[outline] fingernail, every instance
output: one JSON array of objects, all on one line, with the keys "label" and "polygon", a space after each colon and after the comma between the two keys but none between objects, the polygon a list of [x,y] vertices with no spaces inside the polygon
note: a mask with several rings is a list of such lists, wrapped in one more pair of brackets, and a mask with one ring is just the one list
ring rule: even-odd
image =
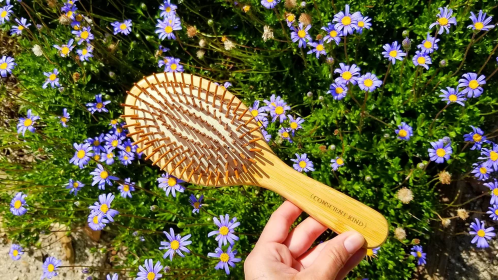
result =
[{"label": "fingernail", "polygon": [[352,234],[343,242],[344,246],[350,255],[351,254],[352,254],[359,250],[363,245],[365,240],[364,241],[364,237],[360,234],[356,232],[352,232]]}]

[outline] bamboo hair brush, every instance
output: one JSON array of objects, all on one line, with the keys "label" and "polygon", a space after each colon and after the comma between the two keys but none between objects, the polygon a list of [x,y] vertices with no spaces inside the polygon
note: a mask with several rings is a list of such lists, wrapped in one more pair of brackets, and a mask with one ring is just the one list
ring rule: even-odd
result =
[{"label": "bamboo hair brush", "polygon": [[138,147],[154,165],[174,176],[188,182],[209,186],[251,185],[263,187],[278,193],[302,209],[315,219],[339,234],[352,229],[357,231],[365,237],[367,248],[379,247],[388,236],[388,223],[382,215],[369,207],[330,187],[316,181],[296,171],[280,160],[265,142],[254,117],[245,105],[225,88],[200,77],[182,73],[159,73],[142,79],[129,91],[124,106],[126,111],[121,117],[126,119],[126,126]]}]

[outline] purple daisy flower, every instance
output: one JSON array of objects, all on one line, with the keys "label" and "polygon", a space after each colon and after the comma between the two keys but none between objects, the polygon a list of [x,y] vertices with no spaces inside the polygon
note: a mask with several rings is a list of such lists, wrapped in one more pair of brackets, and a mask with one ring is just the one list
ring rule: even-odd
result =
[{"label": "purple daisy flower", "polygon": [[279,0],[261,0],[261,4],[266,8],[268,9],[272,9],[276,7],[275,6],[281,1]]},{"label": "purple daisy flower", "polygon": [[491,191],[491,197],[490,204],[498,204],[498,183],[496,179],[492,182],[490,182],[483,184],[492,190]]},{"label": "purple daisy flower", "polygon": [[[60,87],[59,80],[58,76],[57,76],[59,72],[58,71],[55,67],[53,70],[53,72],[44,72],[44,75],[48,78],[46,78],[45,82],[42,87],[43,89],[47,88],[48,84],[50,84],[52,88],[59,87]],[[72,40],[71,38],[70,42]]]},{"label": "purple daisy flower", "polygon": [[173,57],[163,57],[162,59],[158,61],[158,67],[163,67],[165,68],[164,72],[166,72],[166,66],[167,66],[169,62]]},{"label": "purple daisy flower", "polygon": [[430,36],[430,33],[427,33],[427,35],[426,39],[422,41],[422,43],[417,46],[421,51],[427,53],[431,53],[438,49],[438,45],[436,44],[441,40]]},{"label": "purple daisy flower", "polygon": [[472,145],[471,150],[475,150],[476,149],[480,150],[481,148],[482,143],[486,142],[487,140],[486,136],[484,136],[484,132],[479,128],[478,127],[470,126],[471,127],[473,131],[469,133],[464,135],[464,141],[471,142],[475,143]]},{"label": "purple daisy flower", "polygon": [[79,50],[77,50],[78,58],[79,56],[80,61],[89,61],[89,58],[93,57],[93,47],[90,45],[89,44],[86,48]]},{"label": "purple daisy flower", "polygon": [[324,47],[324,45],[323,40],[319,40],[318,42],[311,42],[313,41],[308,42],[308,45],[314,48],[307,52],[307,54],[311,54],[315,52],[317,60],[320,56],[321,55],[326,55],[327,53]]},{"label": "purple daisy flower", "polygon": [[53,45],[54,48],[58,49],[61,56],[61,57],[65,57],[69,55],[69,53],[73,50],[74,46],[73,45],[74,39],[70,39],[67,44],[59,46],[57,45]]},{"label": "purple daisy flower", "polygon": [[412,135],[413,137],[413,130],[410,126],[403,122],[402,122],[395,131],[395,132],[398,136],[398,139],[403,140],[409,140]]},{"label": "purple daisy flower", "polygon": [[380,86],[382,85],[382,81],[377,78],[375,74],[370,73],[366,73],[366,74],[358,78],[358,86],[363,90],[367,91],[372,92]]},{"label": "purple daisy flower", "polygon": [[334,70],[334,73],[339,73],[340,77],[336,78],[335,81],[337,83],[346,84],[346,85],[350,82],[354,85],[356,84],[358,79],[360,75],[360,69],[355,63],[350,66],[340,62],[339,66],[341,67]]},{"label": "purple daisy flower", "polygon": [[345,12],[341,11],[338,13],[334,15],[333,22],[336,22],[335,26],[334,26],[337,31],[342,31],[344,36],[346,36],[349,34],[353,34],[354,30],[359,28],[358,27],[357,23],[357,19],[355,16],[351,15],[349,9],[349,5],[345,5]]},{"label": "purple daisy flower", "polygon": [[120,184],[118,188],[120,191],[120,193],[121,197],[125,198],[127,197],[131,198],[132,197],[131,192],[136,190],[134,189],[135,183],[133,182],[131,182],[131,178],[126,178],[124,182],[124,184]]},{"label": "purple daisy flower", "polygon": [[109,220],[105,218],[103,214],[96,212],[91,212],[87,220],[87,223],[90,228],[95,231],[99,231],[106,227],[106,224],[109,223]]},{"label": "purple daisy flower", "polygon": [[257,120],[261,120],[259,119],[264,118],[268,115],[265,112],[265,107],[259,107],[260,101],[258,100],[257,99],[249,109],[250,114]]},{"label": "purple daisy flower", "polygon": [[380,247],[378,247],[371,249],[367,249],[367,250],[366,254],[367,258],[373,258],[377,256],[378,252],[380,249]]},{"label": "purple daisy flower", "polygon": [[161,244],[162,246],[159,247],[160,250],[168,250],[163,256],[164,260],[169,256],[171,262],[175,254],[177,254],[182,257],[184,257],[182,252],[190,253],[190,250],[186,246],[191,245],[192,241],[187,240],[192,236],[189,234],[183,237],[179,234],[175,235],[174,231],[171,227],[169,235],[165,230],[164,232],[169,242],[162,241]]},{"label": "purple daisy flower", "polygon": [[9,251],[9,255],[10,255],[12,260],[16,261],[19,260],[24,252],[22,247],[20,245],[16,244],[12,244],[12,245]]},{"label": "purple daisy flower", "polygon": [[372,25],[371,23],[371,19],[367,16],[362,17],[361,13],[357,12],[358,14],[356,17],[357,23],[357,27],[356,29],[360,35],[361,33],[362,35],[363,29],[370,29]]},{"label": "purple daisy flower", "polygon": [[270,109],[269,107],[271,117],[273,118],[272,120],[273,122],[279,119],[281,124],[287,117],[285,113],[286,113],[286,111],[291,109],[284,100],[279,100],[274,103],[270,104]]},{"label": "purple daisy flower", "polygon": [[103,95],[99,94],[95,96],[96,102],[97,103],[87,103],[86,105],[88,109],[92,114],[96,112],[108,112],[108,110],[104,107],[108,104],[112,102],[110,101],[102,101],[102,96]]},{"label": "purple daisy flower", "polygon": [[446,103],[448,104],[453,103],[457,103],[461,105],[461,106],[465,106],[464,102],[467,100],[462,92],[458,92],[458,88],[455,88],[447,87],[447,90],[441,89],[442,95],[439,95],[439,97],[442,97],[442,101],[448,102]]},{"label": "purple daisy flower", "polygon": [[156,26],[157,28],[155,32],[159,35],[159,39],[163,40],[164,38],[175,40],[177,36],[173,35],[175,30],[180,30],[182,29],[180,19],[174,15],[172,15],[167,17],[163,20],[158,19],[158,23]]},{"label": "purple daisy flower", "polygon": [[0,60],[0,76],[3,77],[7,77],[8,72],[10,74],[11,74],[13,69],[14,69],[15,65],[17,65],[14,58],[7,56],[2,56],[2,58]]},{"label": "purple daisy flower", "polygon": [[313,164],[313,162],[307,158],[307,154],[305,153],[301,155],[300,155],[296,153],[296,159],[292,159],[290,160],[294,162],[293,167],[296,171],[301,172],[315,171]]},{"label": "purple daisy flower", "polygon": [[113,150],[117,148],[119,149],[123,149],[122,140],[120,136],[113,134],[107,134],[104,138],[107,142],[105,146],[105,147],[110,149]]},{"label": "purple daisy flower", "polygon": [[152,259],[147,259],[149,260],[145,260],[144,266],[139,266],[139,271],[137,274],[137,278],[134,280],[157,280],[161,278],[162,274],[160,273],[163,268],[163,267],[159,261],[158,260],[154,266],[154,264]]},{"label": "purple daisy flower", "polygon": [[114,221],[113,217],[120,213],[118,211],[111,208],[111,204],[115,197],[112,193],[108,193],[110,194],[103,194],[99,195],[99,201],[95,202],[93,206],[89,206],[89,209],[93,211],[92,212],[103,215],[105,217],[110,221],[112,222]]},{"label": "purple daisy flower", "polygon": [[133,153],[128,153],[124,151],[120,151],[119,154],[119,159],[124,166],[131,164],[134,159],[134,157]]},{"label": "purple daisy flower", "polygon": [[201,195],[198,200],[192,193],[189,199],[189,200],[190,203],[193,208],[192,213],[199,213],[202,206],[202,201],[204,197],[205,196]]},{"label": "purple daisy flower", "polygon": [[122,150],[126,152],[126,153],[133,154],[136,150],[137,146],[135,145],[133,145],[132,141],[130,139],[126,139],[122,144]]},{"label": "purple daisy flower", "polygon": [[227,275],[231,274],[230,273],[229,266],[234,267],[235,267],[235,263],[239,262],[242,260],[240,258],[236,258],[235,255],[237,254],[237,250],[232,250],[232,246],[229,246],[226,252],[223,251],[222,248],[216,248],[215,252],[213,253],[208,253],[208,257],[219,258],[220,260],[216,266],[215,265],[215,270],[224,269]]},{"label": "purple daisy flower", "polygon": [[497,235],[493,232],[495,228],[491,227],[485,228],[484,221],[480,221],[476,217],[475,222],[471,222],[470,228],[470,232],[468,232],[472,235],[475,235],[471,242],[473,244],[477,243],[477,248],[485,248],[489,247],[487,240],[489,240]]},{"label": "purple daisy flower", "polygon": [[88,138],[86,141],[92,148],[95,153],[98,153],[106,151],[102,145],[102,144],[104,141],[104,134],[102,133],[101,135],[94,138]]},{"label": "purple daisy flower", "polygon": [[184,187],[180,184],[185,182],[167,173],[163,173],[161,178],[158,178],[157,180],[159,184],[159,188],[163,189],[166,193],[166,196],[169,196],[170,191],[172,195],[172,196],[176,198],[176,191],[183,193],[184,191]]},{"label": "purple daisy flower", "polygon": [[338,168],[344,165],[344,161],[342,157],[337,157],[336,159],[332,159],[331,162],[331,167],[332,167],[334,171],[338,170]]},{"label": "purple daisy flower", "polygon": [[443,8],[439,8],[440,13],[437,16],[438,18],[436,22],[432,23],[429,27],[429,29],[437,25],[440,27],[438,33],[441,34],[446,30],[447,34],[449,34],[449,29],[453,23],[456,27],[457,23],[457,22],[455,17],[451,17],[453,12],[452,9],[448,9],[447,7]]},{"label": "purple daisy flower", "polygon": [[90,160],[90,157],[93,156],[93,152],[91,151],[90,144],[86,143],[84,144],[80,144],[74,143],[73,146],[74,147],[76,151],[73,157],[69,162],[80,167],[81,170],[85,165],[87,165]]},{"label": "purple daisy flower", "polygon": [[74,194],[76,196],[79,190],[81,190],[85,185],[79,181],[75,181],[72,179],[70,179],[68,185],[67,183],[66,189],[69,189],[70,191],[70,193]]},{"label": "purple daisy flower", "polygon": [[20,18],[22,19],[15,19],[15,20],[18,25],[16,26],[12,26],[11,33],[11,35],[15,34],[18,35],[22,35],[23,30],[27,28],[32,25],[29,23],[27,23],[27,19],[23,17]]},{"label": "purple daisy flower", "polygon": [[269,123],[268,118],[264,116],[261,116],[257,118],[257,123],[260,128],[267,128],[267,127]]},{"label": "purple daisy flower", "polygon": [[281,100],[282,100],[280,96],[275,96],[277,95],[273,94],[272,95],[270,98],[270,100],[263,100],[263,102],[267,105],[264,107],[267,112],[270,112],[270,105],[274,105]]},{"label": "purple daisy flower", "polygon": [[218,230],[212,231],[208,234],[208,238],[214,235],[217,235],[215,240],[219,242],[219,247],[221,247],[229,242],[233,246],[235,241],[240,240],[234,233],[234,229],[240,225],[235,216],[231,221],[228,214],[224,215],[226,216],[220,215],[219,219],[216,217],[213,218],[214,223],[220,228]]},{"label": "purple daisy flower", "polygon": [[111,165],[113,164],[115,159],[115,155],[113,151],[114,149],[109,146],[106,146],[106,151],[101,154],[101,162],[105,162],[107,165]]},{"label": "purple daisy flower", "polygon": [[287,15],[286,13],[286,18],[287,26],[290,28],[295,21],[295,19],[296,19],[294,14],[290,13],[288,13]]},{"label": "purple daisy flower", "polygon": [[302,128],[301,124],[305,122],[305,120],[299,117],[298,117],[294,119],[294,117],[290,115],[288,115],[290,128],[294,136],[295,131],[299,130],[297,129],[302,129]]},{"label": "purple daisy flower", "polygon": [[79,30],[72,31],[72,35],[73,34],[80,40],[76,43],[79,45],[80,45],[84,42],[90,44],[92,39],[94,39],[94,35],[91,32],[91,28],[89,27],[84,27]]},{"label": "purple daisy flower", "polygon": [[25,199],[28,195],[21,193],[23,192],[18,192],[13,198],[11,201],[10,206],[10,210],[12,214],[16,216],[20,216],[25,215],[27,211],[26,207],[28,206],[26,203]]},{"label": "purple daisy flower", "polygon": [[426,253],[423,252],[423,250],[422,246],[413,246],[411,250],[411,255],[417,258],[418,264],[419,265],[425,265],[426,263]]},{"label": "purple daisy flower", "polygon": [[462,90],[462,94],[466,93],[468,98],[474,97],[478,97],[482,94],[483,90],[482,85],[486,84],[485,76],[483,75],[478,76],[478,74],[474,73],[465,73],[459,81],[458,87],[466,87]]},{"label": "purple daisy flower", "polygon": [[487,17],[486,13],[485,12],[484,14],[482,10],[480,10],[478,16],[476,17],[474,13],[471,10],[471,14],[470,19],[472,20],[473,24],[468,26],[468,28],[472,28],[473,30],[482,31],[489,31],[489,29],[491,29],[495,27],[495,25],[489,25],[489,24],[492,20],[492,16]]},{"label": "purple daisy flower", "polygon": [[340,100],[344,98],[347,94],[347,87],[344,83],[338,82],[337,83],[333,83],[330,85],[330,89],[327,93],[331,94],[333,96],[334,100]]},{"label": "purple daisy flower", "polygon": [[446,143],[441,139],[435,142],[431,142],[431,144],[433,148],[428,149],[430,160],[435,162],[438,163],[442,163],[445,161],[449,160],[452,153],[451,143]]},{"label": "purple daisy flower", "polygon": [[58,117],[60,119],[60,123],[61,123],[63,127],[67,127],[67,123],[70,118],[70,116],[68,112],[67,113],[67,108],[63,108],[63,115]]},{"label": "purple daisy flower", "polygon": [[75,5],[71,5],[65,4],[61,9],[61,11],[65,13],[66,17],[67,17],[72,20],[74,20],[77,14],[76,11],[77,11],[77,7]]},{"label": "purple daisy flower", "polygon": [[299,48],[303,48],[306,46],[307,42],[312,40],[310,34],[309,36],[308,32],[311,27],[311,25],[307,25],[306,27],[301,23],[300,23],[298,28],[297,28],[293,26],[290,28],[294,31],[291,32],[291,38],[294,43],[298,41],[298,46]]},{"label": "purple daisy flower", "polygon": [[328,23],[326,27],[322,27],[321,29],[326,31],[327,33],[328,34],[324,37],[324,41],[328,43],[329,43],[333,40],[335,41],[338,46],[341,40],[341,36],[343,36],[342,31],[337,31],[332,23]]},{"label": "purple daisy flower", "polygon": [[492,168],[496,171],[498,171],[498,145],[494,144],[493,145],[492,149],[483,148],[481,151],[481,155],[485,157],[483,157],[478,158],[481,159],[486,160],[487,167],[488,166]]},{"label": "purple daisy flower", "polygon": [[106,280],[119,280],[118,276],[120,276],[116,273],[111,276],[109,273],[106,277]]},{"label": "purple daisy flower", "polygon": [[475,163],[473,165],[474,168],[472,172],[477,179],[482,181],[486,181],[489,177],[489,173],[493,170],[489,168],[488,167],[485,163],[483,163],[479,164]]},{"label": "purple daisy flower", "polygon": [[23,137],[24,136],[26,131],[30,131],[30,132],[34,133],[36,129],[33,126],[37,120],[41,118],[38,116],[32,115],[31,110],[30,108],[27,112],[27,114],[26,118],[20,118],[17,127],[17,133],[20,134],[22,133]]},{"label": "purple daisy flower", "polygon": [[46,279],[51,279],[56,276],[58,275],[57,269],[59,265],[63,262],[51,256],[48,256],[42,266],[43,270],[43,274],[41,279],[48,278]]},{"label": "purple daisy flower", "polygon": [[384,57],[389,59],[392,64],[396,64],[396,60],[403,60],[403,57],[407,54],[400,50],[400,46],[401,47],[397,42],[393,42],[391,45],[387,44],[386,43],[383,47],[385,51],[381,53],[385,56]]},{"label": "purple daisy flower", "polygon": [[92,186],[95,186],[98,182],[98,188],[102,190],[106,189],[105,188],[106,183],[110,186],[112,186],[113,185],[111,181],[112,180],[118,180],[119,178],[109,175],[108,171],[105,170],[101,164],[97,164],[97,168],[92,172],[89,174],[94,175],[93,179]]},{"label": "purple daisy flower", "polygon": [[183,65],[180,64],[180,59],[171,57],[165,67],[165,72],[183,72],[184,70]]},{"label": "purple daisy flower", "polygon": [[271,137],[271,133],[270,135],[266,130],[262,129],[261,132],[266,142],[269,142],[270,141],[272,136]]},{"label": "purple daisy flower", "polygon": [[170,3],[170,0],[165,0],[163,4],[160,5],[159,9],[162,11],[160,15],[161,17],[165,17],[174,16],[176,12],[177,6],[173,4]]},{"label": "purple daisy flower", "polygon": [[124,35],[128,35],[131,33],[132,21],[133,20],[128,19],[121,22],[118,21],[111,23],[112,28],[113,26],[114,35],[118,34],[119,33]]},{"label": "purple daisy flower", "polygon": [[412,61],[415,66],[421,66],[425,68],[427,69],[425,70],[429,70],[429,64],[432,64],[432,62],[431,58],[428,53],[423,52],[419,51],[416,51],[416,53],[413,57]]},{"label": "purple daisy flower", "polygon": [[294,143],[293,142],[290,135],[291,129],[286,127],[281,127],[278,132],[281,138],[285,140],[288,140],[290,143]]},{"label": "purple daisy flower", "polygon": [[13,5],[10,5],[10,1],[7,1],[6,6],[0,7],[0,24],[4,24],[6,22],[10,20],[10,15],[13,14],[12,7],[13,9]]},{"label": "purple daisy flower", "polygon": [[491,206],[493,207],[488,207],[489,211],[485,212],[490,215],[489,217],[495,221],[498,220],[498,204],[494,204],[494,205]]}]

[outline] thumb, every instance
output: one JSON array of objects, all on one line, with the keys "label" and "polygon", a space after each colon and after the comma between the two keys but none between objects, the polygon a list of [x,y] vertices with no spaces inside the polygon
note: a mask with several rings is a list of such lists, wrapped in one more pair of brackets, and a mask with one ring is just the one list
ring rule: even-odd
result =
[{"label": "thumb", "polygon": [[362,235],[354,231],[350,231],[339,235],[333,239],[329,241],[327,245],[325,246],[317,257],[314,263],[309,267],[305,269],[305,274],[312,279],[335,279],[339,274],[343,275],[345,270],[348,272],[356,266],[358,262],[347,262],[357,251],[361,249],[365,241]]}]

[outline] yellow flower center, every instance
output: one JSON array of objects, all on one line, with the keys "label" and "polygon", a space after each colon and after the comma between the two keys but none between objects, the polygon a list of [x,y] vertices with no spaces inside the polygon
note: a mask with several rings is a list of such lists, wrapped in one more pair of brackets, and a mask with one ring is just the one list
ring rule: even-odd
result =
[{"label": "yellow flower center", "polygon": [[227,38],[226,36],[222,36],[221,41],[224,42],[228,39]]},{"label": "yellow flower center", "polygon": [[338,35],[337,31],[333,30],[331,31],[330,31],[329,35],[331,35],[329,36],[333,38],[336,37]]},{"label": "yellow flower center", "polygon": [[343,165],[344,163],[343,159],[342,158],[338,158],[336,161],[337,164],[339,165]]},{"label": "yellow flower center", "polygon": [[429,41],[425,41],[427,42],[424,42],[423,46],[427,49],[430,49],[432,47],[432,43]]},{"label": "yellow flower center", "polygon": [[123,158],[125,159],[123,160],[128,160],[128,156],[125,155]]},{"label": "yellow flower center", "polygon": [[68,11],[66,15],[67,17],[71,18],[73,14],[73,12],[72,11]]},{"label": "yellow flower center", "polygon": [[131,147],[129,146],[128,145],[125,149],[126,152],[131,152]]},{"label": "yellow flower center", "polygon": [[224,226],[222,226],[219,230],[220,234],[224,236],[228,235],[229,231],[228,227]]},{"label": "yellow flower center", "polygon": [[273,102],[272,101],[271,105],[275,106],[277,105]]},{"label": "yellow flower center", "polygon": [[259,112],[258,110],[251,110],[251,113],[254,117],[258,116]]},{"label": "yellow flower center", "polygon": [[76,24],[73,28],[76,30],[79,30],[81,28],[77,25]]},{"label": "yellow flower center", "polygon": [[73,183],[73,188],[78,188],[79,184],[76,182]]},{"label": "yellow flower center", "polygon": [[493,189],[493,195],[498,196],[498,188],[494,188],[496,189]]},{"label": "yellow flower center", "polygon": [[194,202],[193,206],[194,206],[195,209],[199,209],[200,205],[200,203],[198,202]]},{"label": "yellow flower center", "polygon": [[442,157],[444,157],[446,155],[446,151],[442,148],[438,148],[436,152],[437,156]]},{"label": "yellow flower center", "polygon": [[172,63],[170,67],[172,70],[176,70],[177,68],[177,64],[173,63],[173,65]]},{"label": "yellow flower center", "polygon": [[477,30],[480,30],[484,28],[484,24],[481,22],[477,22],[474,24],[474,28]]},{"label": "yellow flower center", "polygon": [[111,151],[111,153],[107,154],[107,158],[110,159],[114,157],[114,155]]},{"label": "yellow flower center", "polygon": [[477,235],[480,237],[484,237],[485,235],[485,231],[481,229],[477,232]]},{"label": "yellow flower center", "polygon": [[19,28],[17,29],[22,31],[24,28],[24,26],[20,25],[17,27]]},{"label": "yellow flower center", "polygon": [[393,50],[389,52],[389,56],[394,57],[398,56],[397,55],[397,51],[395,50]]},{"label": "yellow flower center", "polygon": [[226,253],[222,253],[220,256],[220,260],[225,263],[227,263],[229,260],[229,255]]},{"label": "yellow flower center", "polygon": [[104,213],[105,214],[108,212],[109,208],[107,205],[108,204],[102,204],[100,207],[100,211]]},{"label": "yellow flower center", "polygon": [[55,266],[53,264],[49,264],[47,268],[48,272],[53,272],[55,270]]},{"label": "yellow flower center", "polygon": [[278,115],[282,114],[284,112],[284,108],[281,106],[279,106],[275,108],[275,113]]},{"label": "yellow flower center", "polygon": [[401,137],[406,137],[407,135],[407,131],[403,129],[401,129],[400,131],[399,129],[398,135]]},{"label": "yellow flower center", "polygon": [[339,87],[336,87],[335,90],[336,93],[339,94],[340,94],[344,91],[343,88]]},{"label": "yellow flower center", "polygon": [[275,0],[267,0],[268,3],[271,3]]},{"label": "yellow flower center", "polygon": [[101,109],[103,107],[103,103],[97,103],[96,106],[96,108]]},{"label": "yellow flower center", "polygon": [[99,218],[97,215],[93,217],[92,221],[94,224],[98,224],[99,222]]},{"label": "yellow flower center", "polygon": [[84,158],[86,155],[86,154],[85,150],[79,150],[77,153],[77,157],[80,159]]},{"label": "yellow flower center", "polygon": [[450,102],[456,102],[457,100],[457,96],[454,94],[453,94],[448,97],[448,98]]},{"label": "yellow flower center", "polygon": [[0,16],[3,18],[7,16],[7,11],[2,11],[2,14],[1,12]]},{"label": "yellow flower center", "polygon": [[98,140],[94,140],[93,145],[96,146],[100,145],[100,142]]},{"label": "yellow flower center", "polygon": [[370,257],[372,257],[374,254],[373,250],[371,249],[367,249],[366,255]]},{"label": "yellow flower center", "polygon": [[498,153],[494,151],[491,151],[490,154],[490,158],[493,162],[494,161],[498,160]]},{"label": "yellow flower center", "polygon": [[306,36],[306,32],[303,30],[299,30],[298,33],[298,37],[303,38]]},{"label": "yellow flower center", "polygon": [[62,54],[67,55],[69,53],[70,49],[66,46],[64,46],[63,48],[62,46],[61,52]]},{"label": "yellow flower center", "polygon": [[175,240],[171,242],[170,245],[171,249],[176,250],[180,247],[180,243],[176,240]]},{"label": "yellow flower center", "polygon": [[422,57],[418,57],[417,60],[418,64],[425,64],[426,63],[426,59],[425,58],[421,56]]},{"label": "yellow flower center", "polygon": [[265,124],[261,121],[258,121],[257,123],[259,127],[261,127]]},{"label": "yellow flower center", "polygon": [[352,77],[352,73],[350,71],[346,71],[341,74],[342,78],[346,80],[350,80]]},{"label": "yellow flower center", "polygon": [[12,254],[13,254],[14,257],[18,256],[18,252],[19,254],[18,250],[13,250]]},{"label": "yellow flower center", "polygon": [[478,84],[477,80],[471,80],[469,83],[469,87],[472,89],[477,89],[475,88],[479,87],[479,82]]},{"label": "yellow flower center", "polygon": [[301,168],[305,168],[307,164],[306,163],[305,161],[301,161],[300,160],[299,165]]},{"label": "yellow flower center", "polygon": [[246,12],[248,12],[250,10],[250,6],[246,5],[243,7],[243,11]]},{"label": "yellow flower center", "polygon": [[167,13],[171,12],[171,7],[167,7],[166,10]]},{"label": "yellow flower center", "polygon": [[57,78],[56,74],[52,74],[49,76],[49,80],[53,81]]},{"label": "yellow flower center", "polygon": [[486,174],[487,172],[487,168],[485,167],[481,167],[479,170],[481,174]]},{"label": "yellow flower center", "polygon": [[171,26],[166,26],[165,28],[165,32],[169,34],[169,32],[170,34],[173,30]]},{"label": "yellow flower center", "polygon": [[18,209],[22,206],[22,202],[20,200],[16,200],[14,204],[14,208],[17,209]]},{"label": "yellow flower center", "polygon": [[113,140],[111,143],[111,144],[113,147],[117,147],[119,143],[118,140]]},{"label": "yellow flower center", "polygon": [[82,55],[86,55],[88,53],[87,49],[83,49],[82,51]]},{"label": "yellow flower center", "polygon": [[61,117],[61,122],[66,123],[67,122],[67,118],[65,117]]},{"label": "yellow flower center", "polygon": [[371,79],[365,79],[364,81],[364,85],[367,87],[371,87],[373,84],[373,80]]},{"label": "yellow flower center", "polygon": [[4,70],[7,69],[8,64],[5,62],[1,64],[0,65],[0,69]]},{"label": "yellow flower center", "polygon": [[175,186],[177,183],[177,179],[173,177],[169,177],[168,180],[168,185],[171,187]]},{"label": "yellow flower center", "polygon": [[129,190],[129,185],[125,184],[124,186],[123,184],[123,191],[128,192]]},{"label": "yellow flower center", "polygon": [[121,25],[119,26],[120,30],[125,30],[127,27],[125,23],[121,23],[123,24],[119,24]]},{"label": "yellow flower center", "polygon": [[80,33],[80,37],[83,39],[87,39],[89,35],[89,32],[88,31],[84,31]]},{"label": "yellow flower center", "polygon": [[363,21],[359,21],[358,24],[359,27],[364,27],[364,25],[365,25]]},{"label": "yellow flower center", "polygon": [[28,119],[25,119],[23,124],[24,124],[25,127],[31,126],[33,122],[31,119],[27,118]]},{"label": "yellow flower center", "polygon": [[108,172],[104,170],[104,172],[103,170],[100,174],[100,176],[102,179],[106,179],[108,176]]},{"label": "yellow flower center", "polygon": [[298,124],[296,122],[292,122],[290,125],[291,129],[295,129],[294,130],[298,128]]},{"label": "yellow flower center", "polygon": [[422,253],[419,251],[417,251],[417,255],[419,259],[420,258],[422,257]]},{"label": "yellow flower center", "polygon": [[122,131],[122,129],[123,128],[120,127],[116,128],[116,131],[119,133],[123,132]]},{"label": "yellow flower center", "polygon": [[98,161],[100,160],[100,155],[98,154],[97,153],[94,157],[95,160]]},{"label": "yellow flower center", "polygon": [[282,137],[285,138],[289,138],[289,133],[285,131],[285,132],[282,133]]},{"label": "yellow flower center", "polygon": [[81,21],[83,18],[84,17],[80,14],[79,14],[75,16],[76,21]]},{"label": "yellow flower center", "polygon": [[323,51],[324,47],[322,44],[320,44],[316,46],[316,49],[319,51]]},{"label": "yellow flower center", "polygon": [[473,135],[473,138],[474,142],[480,142],[482,140],[482,136],[481,135],[476,133],[476,134]]},{"label": "yellow flower center", "polygon": [[292,22],[295,20],[295,16],[292,14],[291,14],[287,16],[287,21]]},{"label": "yellow flower center", "polygon": [[447,25],[449,21],[448,20],[447,18],[443,17],[442,17],[438,19],[439,24],[443,26]]},{"label": "yellow flower center", "polygon": [[344,25],[350,25],[351,23],[351,18],[348,16],[346,16],[342,18],[341,23]]},{"label": "yellow flower center", "polygon": [[147,275],[147,280],[154,280],[156,276],[154,272],[149,272]]}]

